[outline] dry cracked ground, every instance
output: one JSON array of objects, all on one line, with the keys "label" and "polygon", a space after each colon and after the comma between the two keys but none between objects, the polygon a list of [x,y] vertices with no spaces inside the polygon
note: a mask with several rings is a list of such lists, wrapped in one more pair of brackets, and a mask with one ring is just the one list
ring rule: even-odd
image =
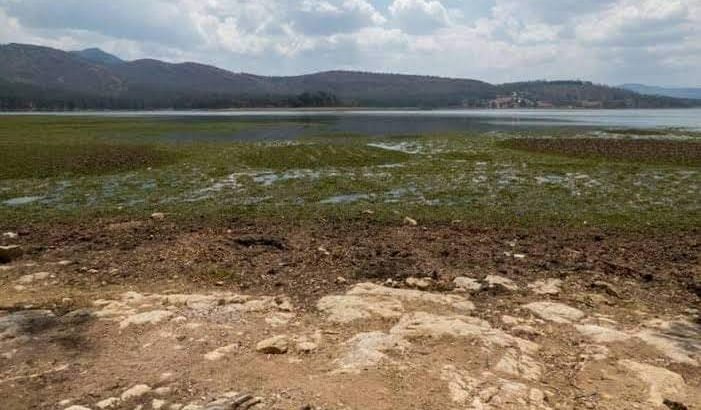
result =
[{"label": "dry cracked ground", "polygon": [[[101,226],[91,230],[8,233],[2,243],[18,243],[26,252],[0,267],[0,396],[2,409],[170,409],[175,410],[288,409],[701,409],[701,327],[698,306],[698,236],[653,239],[585,233],[568,235],[478,231],[453,227],[362,227],[348,231],[328,229],[231,227],[227,229],[186,230],[160,227],[159,222],[143,221]],[[247,272],[245,277],[216,274],[221,271]],[[205,265],[213,278],[197,273]]]}]

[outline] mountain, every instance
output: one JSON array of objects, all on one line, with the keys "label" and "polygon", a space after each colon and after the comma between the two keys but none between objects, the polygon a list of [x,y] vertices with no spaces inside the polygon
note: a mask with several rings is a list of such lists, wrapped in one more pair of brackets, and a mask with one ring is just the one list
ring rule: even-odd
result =
[{"label": "mountain", "polygon": [[547,107],[623,108],[638,107],[684,107],[701,105],[701,101],[654,96],[643,96],[631,91],[578,81],[531,82],[494,85],[476,80],[425,76],[343,71],[332,71],[299,76],[271,77],[232,72],[215,67],[191,62],[174,64],[152,59],[125,61],[98,48],[69,52],[34,45],[10,44],[0,46],[0,110],[23,109],[155,109],[162,108],[185,109],[209,108],[359,106],[368,107],[482,107],[505,108],[542,106]]},{"label": "mountain", "polygon": [[70,53],[78,56],[90,62],[100,64],[109,65],[113,65],[123,63],[124,61],[117,57],[111,54],[107,53],[102,50],[98,48],[88,48],[88,49],[77,51],[71,51]]},{"label": "mountain", "polygon": [[642,84],[625,84],[619,87],[641,94],[648,95],[668,96],[666,97],[689,99],[701,99],[701,88],[668,88],[644,85]]}]

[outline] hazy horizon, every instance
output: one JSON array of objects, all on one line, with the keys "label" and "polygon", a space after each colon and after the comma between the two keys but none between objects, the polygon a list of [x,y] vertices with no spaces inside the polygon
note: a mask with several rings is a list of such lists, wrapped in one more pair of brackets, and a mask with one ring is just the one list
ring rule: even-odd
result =
[{"label": "hazy horizon", "polygon": [[701,2],[694,0],[561,0],[555,4],[542,0],[478,0],[466,3],[455,0],[305,0],[297,2],[266,0],[257,1],[125,0],[99,4],[73,0],[54,1],[42,0],[18,1],[0,0],[0,43],[29,43],[70,50],[96,47],[127,60],[153,58],[171,62],[190,61],[212,65],[232,71],[263,75],[286,76],[333,70],[347,70],[478,79],[492,83],[534,80],[564,80],[577,79],[612,85],[632,83],[666,87],[701,87]]}]

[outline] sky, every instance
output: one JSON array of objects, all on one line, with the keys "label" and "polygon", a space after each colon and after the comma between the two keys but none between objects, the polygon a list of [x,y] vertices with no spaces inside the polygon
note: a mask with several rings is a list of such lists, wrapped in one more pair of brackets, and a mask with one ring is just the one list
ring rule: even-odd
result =
[{"label": "sky", "polygon": [[0,0],[0,43],[32,43],[68,50],[98,47],[126,59],[155,58],[173,62],[194,61],[215,65],[229,70],[267,75],[294,75],[336,69],[418,74],[480,79],[494,83],[543,79],[579,79],[614,85],[633,82],[665,86],[701,86],[701,0],[302,0],[296,1],[274,0]]}]

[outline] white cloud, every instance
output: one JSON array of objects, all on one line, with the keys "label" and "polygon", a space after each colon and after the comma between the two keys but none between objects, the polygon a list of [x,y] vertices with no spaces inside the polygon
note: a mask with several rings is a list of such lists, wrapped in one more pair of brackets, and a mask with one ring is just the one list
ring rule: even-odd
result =
[{"label": "white cloud", "polygon": [[438,0],[125,0],[106,2],[75,0],[0,0],[0,42],[26,42],[66,49],[73,49],[97,46],[128,59],[151,57],[172,61],[193,60],[218,65],[228,69],[266,74],[294,74],[322,70],[344,68],[479,78],[493,82],[546,78],[579,78],[611,83],[635,81],[674,85],[701,85],[701,0]]},{"label": "white cloud", "polygon": [[408,33],[417,34],[422,34],[429,33],[439,28],[447,26],[450,22],[449,14],[447,10],[439,0],[394,0],[389,9],[392,16],[402,29]]}]

